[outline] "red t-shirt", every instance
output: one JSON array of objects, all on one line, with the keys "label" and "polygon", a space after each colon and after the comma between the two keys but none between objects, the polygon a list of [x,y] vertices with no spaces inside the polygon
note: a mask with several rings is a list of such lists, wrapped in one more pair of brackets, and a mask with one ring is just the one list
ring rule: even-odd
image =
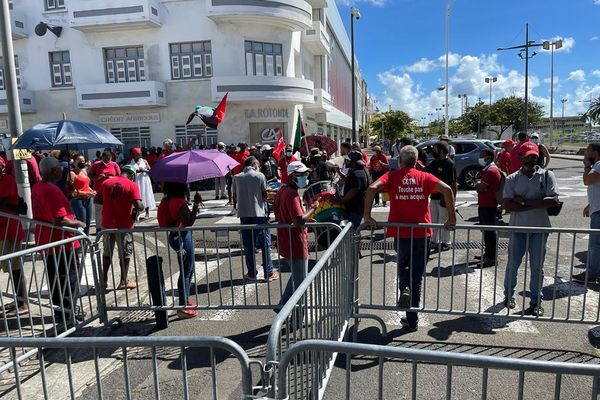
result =
[{"label": "red t-shirt", "polygon": [[[46,182],[41,182],[33,186],[31,195],[33,219],[52,224],[54,219],[64,217],[70,219],[74,219],[73,213],[71,209],[69,201],[65,195],[55,184]],[[38,225],[35,226],[35,242],[38,246],[72,237],[73,233],[64,231],[58,227],[54,228]],[[79,248],[79,242],[77,241],[72,244],[65,245],[65,249]],[[49,251],[60,249],[58,247]]]},{"label": "red t-shirt", "polygon": [[[38,164],[34,157],[29,157],[31,158],[26,159],[27,168],[28,172],[28,177],[29,183],[31,187],[35,184],[41,181],[41,177]],[[6,168],[5,172],[11,176],[15,177],[14,161],[9,159],[6,163]]]},{"label": "red t-shirt", "polygon": [[[428,173],[412,168],[402,168],[402,169],[391,171],[383,175],[378,181],[384,183],[384,190],[389,194],[390,202],[390,210],[388,218],[388,222],[416,223],[431,223],[429,207],[429,198],[430,194],[436,191],[435,186],[440,180],[436,177]],[[411,228],[399,228],[389,227],[387,230],[387,237],[411,238]],[[425,229],[414,229],[413,237],[417,238],[421,238],[425,237]],[[431,236],[433,229],[427,228],[427,237]]]},{"label": "red t-shirt", "polygon": [[281,183],[283,184],[287,184],[288,182],[288,178],[287,167],[291,162],[296,161],[297,161],[297,159],[293,154],[289,160],[284,156],[282,156],[278,162],[278,165],[281,171]]},{"label": "red t-shirt", "polygon": [[510,164],[509,173],[511,174],[519,170],[522,166],[522,164],[519,156],[520,148],[525,142],[521,143],[517,143],[511,151],[510,154]]},{"label": "red t-shirt", "polygon": [[483,170],[481,177],[481,181],[487,184],[488,188],[484,191],[478,193],[478,206],[485,207],[496,208],[498,204],[496,200],[496,193],[499,189],[501,180],[501,175],[500,170],[495,164],[491,164],[488,168]]},{"label": "red t-shirt", "polygon": [[[307,238],[308,234],[306,228],[277,228],[278,242],[278,250],[280,255],[284,258],[294,260],[306,259],[308,256],[308,243]],[[274,202],[274,213],[279,224],[292,224],[294,217],[302,216],[304,213],[299,195],[296,189],[286,185],[280,188],[277,193]]]},{"label": "red t-shirt", "polygon": [[155,154],[148,154],[145,159],[151,168],[152,166],[153,168],[154,164],[158,161],[158,156]]},{"label": "red t-shirt", "polygon": [[247,151],[241,152],[235,152],[230,156],[240,164],[234,168],[233,168],[232,172],[232,176],[237,174],[241,172],[243,170],[245,161],[250,155],[251,154]]},{"label": "red t-shirt", "polygon": [[175,197],[171,198],[167,197],[162,200],[158,208],[157,215],[158,222],[160,227],[179,227],[183,225],[180,219],[179,213],[183,205],[187,205],[187,200],[184,198],[179,198]]},{"label": "red t-shirt", "polygon": [[160,160],[174,153],[174,151],[172,150],[163,150],[160,155],[159,154],[158,160]]},{"label": "red t-shirt", "polygon": [[366,166],[367,164],[368,166],[368,158],[366,152],[365,152],[361,150],[361,155],[363,160]]},{"label": "red t-shirt", "polygon": [[511,154],[510,152],[506,150],[502,152],[498,161],[498,166],[500,169],[505,168],[507,172],[511,170]]},{"label": "red t-shirt", "polygon": [[376,171],[386,171],[390,168],[388,166],[384,166],[380,165],[380,161],[381,162],[385,164],[388,164],[388,158],[383,154],[376,154],[371,157],[370,162],[370,166],[371,170]]},{"label": "red t-shirt", "polygon": [[102,228],[108,229],[113,228],[130,229],[134,227],[134,222],[132,216],[133,206],[134,200],[141,200],[140,192],[136,183],[122,176],[105,181],[102,186],[103,197],[104,201],[102,211]]},{"label": "red t-shirt", "polygon": [[[108,164],[105,164],[102,160],[94,162],[90,169],[90,176],[97,176],[101,174],[105,174],[109,176],[119,176],[121,172],[119,165],[115,162],[110,160]],[[102,183],[109,178],[99,178],[94,181],[93,187],[98,192],[95,201],[97,203],[102,204],[103,200],[102,195]]]},{"label": "red t-shirt", "polygon": [[[15,179],[11,176],[5,173],[0,176],[0,198],[5,205],[5,207],[0,207],[0,212],[11,214],[17,216],[17,213],[6,205],[13,208],[17,206],[19,202],[19,198]],[[14,219],[0,216],[0,240],[21,241],[25,238],[25,233],[20,222],[16,218]]]}]

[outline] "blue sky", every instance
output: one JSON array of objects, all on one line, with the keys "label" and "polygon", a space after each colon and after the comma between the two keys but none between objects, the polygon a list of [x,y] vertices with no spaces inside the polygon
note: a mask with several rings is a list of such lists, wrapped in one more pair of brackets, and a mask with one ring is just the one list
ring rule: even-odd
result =
[{"label": "blue sky", "polygon": [[[450,21],[450,115],[459,115],[462,106],[457,94],[467,94],[470,105],[480,97],[487,102],[489,98],[489,85],[484,82],[486,76],[498,76],[498,82],[493,85],[493,99],[513,94],[522,96],[524,92],[524,61],[517,56],[518,50],[497,52],[496,47],[513,46],[525,43],[525,22],[530,24],[530,40],[540,41],[562,37],[565,47],[555,53],[554,72],[555,78],[554,115],[561,116],[561,99],[566,98],[565,115],[574,115],[586,111],[588,103],[579,102],[600,95],[600,0],[456,0],[452,7]],[[407,111],[415,118],[428,117],[430,113],[444,104],[443,93],[435,89],[444,83],[445,0],[336,0],[343,18],[349,26],[349,5],[356,5],[360,10],[363,18],[355,24],[356,50],[361,69],[369,85],[369,92],[377,99],[380,110],[389,106]],[[550,54],[542,51],[530,61],[530,97],[543,105],[549,115],[550,93]]]}]

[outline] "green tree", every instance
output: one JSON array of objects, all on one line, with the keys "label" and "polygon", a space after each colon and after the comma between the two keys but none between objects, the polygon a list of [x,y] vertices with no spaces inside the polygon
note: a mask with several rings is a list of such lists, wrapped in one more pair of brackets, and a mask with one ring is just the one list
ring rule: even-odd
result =
[{"label": "green tree", "polygon": [[[524,114],[525,104],[524,99],[514,96],[499,99],[494,103],[491,108],[488,116],[489,120],[487,122],[488,125],[496,125],[500,126],[500,132],[498,132],[498,138],[505,129],[512,125],[514,130],[518,132],[524,130],[525,126],[525,118]],[[528,124],[531,126],[539,123],[543,115],[543,110],[542,106],[535,102],[530,101],[528,104]]]},{"label": "green tree", "polygon": [[406,112],[397,110],[381,113],[376,115],[368,122],[371,130],[371,135],[376,135],[381,138],[382,126],[384,131],[384,137],[390,140],[392,140],[396,138],[407,134],[413,131],[414,127],[412,123],[413,120]]},{"label": "green tree", "polygon": [[461,117],[456,120],[460,123],[456,125],[462,131],[456,133],[480,133],[484,128],[490,124],[490,105],[480,101],[466,110]]},{"label": "green tree", "polygon": [[591,120],[593,124],[594,123],[600,123],[600,96],[590,103],[590,107],[584,115],[585,118]]}]

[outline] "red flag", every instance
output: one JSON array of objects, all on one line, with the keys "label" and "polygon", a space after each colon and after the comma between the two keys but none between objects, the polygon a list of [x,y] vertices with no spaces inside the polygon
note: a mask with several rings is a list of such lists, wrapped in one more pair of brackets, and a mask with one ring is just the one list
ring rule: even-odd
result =
[{"label": "red flag", "polygon": [[214,114],[216,119],[217,125],[221,123],[224,118],[226,110],[228,93],[226,93],[226,94],[217,107]]},{"label": "red flag", "polygon": [[278,162],[285,147],[285,142],[283,138],[283,130],[280,130],[279,136],[274,148],[273,152],[273,156]]}]

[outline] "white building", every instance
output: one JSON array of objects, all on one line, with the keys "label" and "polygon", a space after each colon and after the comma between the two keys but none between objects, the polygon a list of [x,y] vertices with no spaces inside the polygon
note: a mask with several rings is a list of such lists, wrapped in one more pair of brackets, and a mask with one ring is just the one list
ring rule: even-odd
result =
[{"label": "white building", "polygon": [[[13,0],[11,13],[15,54],[17,59],[23,127],[27,129],[36,123],[60,119],[63,112],[71,119],[96,123],[112,131],[127,146],[160,146],[167,136],[181,143],[205,128],[198,119],[186,128],[185,122],[195,105],[216,105],[229,92],[226,118],[217,131],[205,131],[204,143],[274,142],[281,128],[289,142],[299,112],[305,123],[305,132],[329,135],[339,141],[351,136],[351,89],[350,42],[334,0]],[[357,130],[361,128],[366,85],[357,72]],[[0,134],[7,131],[7,110],[3,76],[0,67]],[[40,38],[33,30],[40,21],[63,28],[59,37],[49,31]]]}]

